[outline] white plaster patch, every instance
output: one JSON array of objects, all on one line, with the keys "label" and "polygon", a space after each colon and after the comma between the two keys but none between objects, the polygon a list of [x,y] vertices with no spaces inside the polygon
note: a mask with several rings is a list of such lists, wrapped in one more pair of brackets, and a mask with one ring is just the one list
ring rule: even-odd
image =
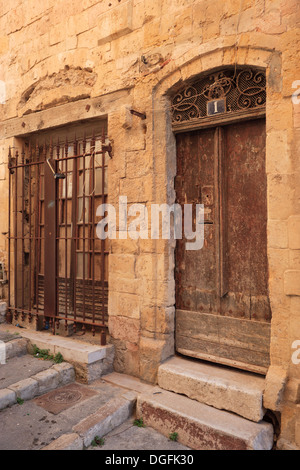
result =
[{"label": "white plaster patch", "polygon": [[95,64],[94,61],[88,60],[87,60],[85,65],[87,69],[88,68],[94,68]]},{"label": "white plaster patch", "polygon": [[1,341],[0,342],[0,364],[6,364],[6,347],[5,342]]},{"label": "white plaster patch", "polygon": [[4,81],[0,80],[0,104],[5,104],[6,100],[6,83]]}]

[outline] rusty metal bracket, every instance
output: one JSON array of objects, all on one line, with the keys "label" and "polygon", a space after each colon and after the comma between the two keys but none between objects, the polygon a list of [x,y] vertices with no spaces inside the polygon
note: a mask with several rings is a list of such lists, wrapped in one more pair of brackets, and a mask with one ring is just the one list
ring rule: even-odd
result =
[{"label": "rusty metal bracket", "polygon": [[14,174],[14,168],[16,165],[16,159],[15,157],[11,157],[9,160],[8,166],[10,174]]},{"label": "rusty metal bracket", "polygon": [[111,143],[107,144],[109,145],[102,145],[102,150],[103,150],[108,153],[110,158],[112,158],[113,149]]},{"label": "rusty metal bracket", "polygon": [[13,169],[16,165],[16,157],[13,157],[12,151],[12,147],[9,147],[8,162],[8,167],[10,174],[14,174],[14,170]]},{"label": "rusty metal bracket", "polygon": [[141,113],[135,110],[131,109],[130,111],[132,115],[138,116],[139,117],[143,120],[147,119],[146,118],[146,114],[145,113]]}]

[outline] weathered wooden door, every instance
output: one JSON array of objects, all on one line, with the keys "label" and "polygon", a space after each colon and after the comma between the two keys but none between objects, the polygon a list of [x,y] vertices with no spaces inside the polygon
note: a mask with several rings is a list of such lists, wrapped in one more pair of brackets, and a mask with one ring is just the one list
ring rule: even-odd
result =
[{"label": "weathered wooden door", "polygon": [[178,240],[176,250],[176,348],[179,353],[262,373],[266,372],[269,362],[269,341],[271,313],[268,292],[267,231],[267,187],[265,167],[265,119],[250,121],[197,131],[177,134],[177,175],[175,184],[178,204],[203,203],[205,208],[204,225],[204,247],[197,251],[187,251],[185,247],[186,239]]}]

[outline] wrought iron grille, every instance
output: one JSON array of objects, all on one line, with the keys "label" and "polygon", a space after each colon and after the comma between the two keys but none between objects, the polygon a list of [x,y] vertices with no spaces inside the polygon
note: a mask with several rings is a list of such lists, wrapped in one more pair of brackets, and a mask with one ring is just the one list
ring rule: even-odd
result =
[{"label": "wrought iron grille", "polygon": [[111,148],[106,136],[93,133],[91,137],[76,138],[70,142],[67,138],[54,144],[52,139],[42,144],[37,141],[35,145],[24,145],[21,151],[9,149],[9,232],[8,236],[9,252],[8,266],[9,284],[9,311],[11,319],[31,322],[35,319],[38,330],[48,324],[54,334],[62,321],[66,329],[72,324],[75,332],[79,324],[84,334],[87,327],[94,334],[99,331],[101,336],[101,344],[105,344],[107,331],[108,277],[108,254],[107,241],[98,239],[96,235],[96,211],[99,204],[106,202],[107,194],[107,169]]},{"label": "wrought iron grille", "polygon": [[207,104],[211,101],[218,100],[223,100],[226,102],[222,113],[234,113],[264,108],[266,103],[266,77],[264,71],[249,67],[245,68],[235,68],[224,70],[209,74],[195,82],[187,85],[182,89],[178,91],[171,101],[172,120],[173,124],[202,119],[209,117]]}]

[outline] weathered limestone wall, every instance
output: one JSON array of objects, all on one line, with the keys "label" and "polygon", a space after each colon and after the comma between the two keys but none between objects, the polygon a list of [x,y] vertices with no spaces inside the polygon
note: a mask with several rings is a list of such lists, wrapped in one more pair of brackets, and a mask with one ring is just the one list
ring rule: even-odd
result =
[{"label": "weathered limestone wall", "polygon": [[[281,411],[282,421],[281,443],[290,442],[300,445],[300,364],[293,363],[293,343],[300,339],[300,112],[299,96],[292,100],[292,95],[300,85],[300,60],[300,5],[298,0],[108,0],[46,0],[42,2],[35,0],[0,0],[0,205],[1,209],[0,234],[7,232],[8,189],[7,150],[16,136],[93,117],[107,117],[109,136],[114,146],[114,155],[109,168],[109,202],[117,204],[119,196],[128,196],[128,203],[174,202],[175,140],[170,127],[168,92],[179,82],[215,67],[227,66],[236,63],[265,67],[267,75],[267,137],[266,158],[268,178],[268,248],[270,279],[269,285],[273,317],[272,324],[270,383],[268,398],[269,407]],[[174,353],[174,243],[161,240],[126,240],[111,241],[109,295],[110,330],[116,351],[115,369],[155,382],[158,364]],[[0,238],[0,257],[7,258],[7,238],[3,234]],[[130,107],[144,113],[148,116],[144,121],[128,112]],[[282,400],[278,400],[283,384],[287,383]]]}]

